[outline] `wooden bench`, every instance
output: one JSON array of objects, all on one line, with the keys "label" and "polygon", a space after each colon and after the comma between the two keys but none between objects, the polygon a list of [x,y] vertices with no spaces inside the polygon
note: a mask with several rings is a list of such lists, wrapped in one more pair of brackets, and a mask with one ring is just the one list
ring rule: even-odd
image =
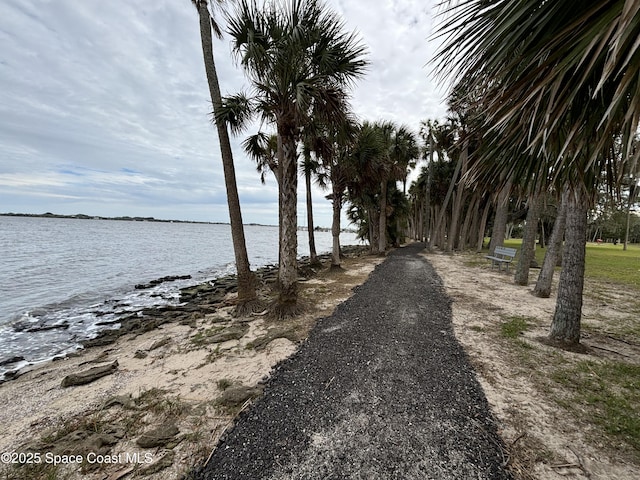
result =
[{"label": "wooden bench", "polygon": [[493,255],[488,255],[484,257],[492,261],[492,268],[497,265],[499,270],[501,270],[502,264],[506,265],[506,271],[508,272],[510,263],[512,262],[515,257],[517,253],[517,249],[501,246],[496,246]]}]

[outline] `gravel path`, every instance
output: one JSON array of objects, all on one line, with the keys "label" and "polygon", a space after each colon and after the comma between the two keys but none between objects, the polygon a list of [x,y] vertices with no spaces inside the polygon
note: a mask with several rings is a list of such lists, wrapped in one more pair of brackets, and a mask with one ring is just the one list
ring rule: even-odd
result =
[{"label": "gravel path", "polygon": [[339,306],[333,315],[320,321],[297,353],[277,367],[260,401],[242,415],[235,428],[227,434],[198,479],[282,480],[303,479],[511,479],[502,466],[506,458],[485,398],[464,352],[453,333],[450,303],[440,279],[430,264],[418,254],[424,245],[414,244],[393,252],[356,291],[354,296]]}]

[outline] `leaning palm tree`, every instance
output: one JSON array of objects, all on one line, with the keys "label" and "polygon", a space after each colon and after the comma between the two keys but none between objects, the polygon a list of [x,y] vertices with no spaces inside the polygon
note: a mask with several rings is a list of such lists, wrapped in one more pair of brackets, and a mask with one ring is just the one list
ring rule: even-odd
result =
[{"label": "leaning palm tree", "polygon": [[[593,198],[602,172],[613,172],[611,151],[614,138],[619,135],[623,140],[624,156],[630,152],[640,116],[640,34],[640,2],[632,0],[574,2],[566,0],[543,2],[537,0],[507,1],[462,0],[450,8],[449,15],[441,30],[448,38],[439,56],[441,70],[457,75],[462,91],[483,93],[478,106],[486,115],[482,126],[484,146],[482,157],[468,178],[482,176],[528,183],[533,187],[568,189],[565,250],[550,338],[561,343],[575,344],[579,342],[583,284],[587,209]],[[613,183],[618,179],[609,176],[608,182]]]},{"label": "leaning palm tree", "polygon": [[[221,32],[219,26],[210,13],[207,0],[191,0],[199,13],[201,41],[204,62],[214,114],[214,120],[219,138],[230,220],[237,275],[238,289],[238,296],[235,313],[239,315],[260,307],[256,292],[256,277],[251,271],[247,252],[241,211],[232,152],[227,127],[223,122],[217,119],[216,114],[220,109],[222,101],[213,52],[212,31],[220,38]],[[218,0],[211,4],[220,6],[222,2]]]},{"label": "leaning palm tree", "polygon": [[280,233],[279,297],[274,309],[276,316],[290,315],[298,310],[297,279],[297,144],[305,127],[315,117],[327,123],[340,123],[345,116],[348,89],[364,72],[368,62],[364,59],[365,50],[354,33],[343,33],[344,23],[319,0],[293,0],[288,2],[273,0],[260,9],[256,1],[242,0],[228,22],[228,31],[232,38],[232,49],[244,69],[253,90],[253,96],[237,95],[230,102],[245,109],[229,109],[224,117],[237,120],[236,126],[253,113],[257,113],[268,123],[275,125],[278,138]]}]

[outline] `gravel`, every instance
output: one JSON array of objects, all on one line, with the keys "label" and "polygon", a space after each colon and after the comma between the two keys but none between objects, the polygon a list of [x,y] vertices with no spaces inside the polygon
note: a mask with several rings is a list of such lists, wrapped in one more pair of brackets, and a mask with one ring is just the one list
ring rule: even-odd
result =
[{"label": "gravel", "polygon": [[272,480],[315,479],[511,479],[503,466],[507,457],[486,400],[463,349],[454,336],[451,318],[451,301],[445,293],[442,282],[428,261],[418,255],[425,245],[413,244],[392,252],[350,299],[339,306],[333,315],[319,321],[297,353],[277,366],[260,400],[240,417],[234,429],[225,435],[206,466],[195,475],[199,479],[268,479]]}]

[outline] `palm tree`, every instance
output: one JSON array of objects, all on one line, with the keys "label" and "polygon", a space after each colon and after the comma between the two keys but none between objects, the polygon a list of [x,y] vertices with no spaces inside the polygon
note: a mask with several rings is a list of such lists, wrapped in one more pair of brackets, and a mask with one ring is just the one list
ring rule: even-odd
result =
[{"label": "palm tree", "polygon": [[313,213],[312,190],[312,179],[313,175],[317,176],[319,183],[323,188],[325,187],[324,178],[324,173],[321,173],[321,162],[316,158],[314,158],[312,147],[310,144],[313,140],[305,137],[302,150],[303,158],[301,166],[301,170],[304,176],[305,183],[307,218],[307,225],[309,248],[310,253],[309,258],[311,266],[320,266],[321,262],[318,258],[315,243],[314,220]]},{"label": "palm tree", "polygon": [[540,210],[542,198],[537,192],[530,192],[527,204],[527,212],[519,260],[515,270],[514,280],[516,284],[525,286],[529,284],[529,272],[532,262],[535,258],[535,243]]},{"label": "palm tree", "polygon": [[[414,168],[421,152],[416,135],[405,125],[395,126],[392,138],[392,143],[389,156],[393,166],[391,180],[396,181],[403,181],[403,186],[402,197],[406,197],[406,180],[409,169]],[[392,203],[400,208],[399,201]],[[397,245],[397,241],[393,242]]]},{"label": "palm tree", "polygon": [[252,113],[258,113],[264,121],[275,125],[278,138],[280,233],[279,298],[273,309],[276,316],[285,316],[297,312],[297,187],[298,159],[297,144],[305,127],[315,116],[327,123],[342,122],[346,111],[347,91],[351,84],[364,73],[367,63],[363,57],[365,50],[354,33],[348,34],[343,32],[344,23],[319,0],[270,1],[261,9],[255,1],[242,0],[228,23],[228,31],[232,38],[232,48],[250,81],[253,91],[253,97],[235,96],[235,105],[244,105],[246,110],[233,112],[236,120],[242,120]]},{"label": "palm tree", "polygon": [[[394,208],[405,206],[389,200],[397,200],[396,190],[388,186],[394,182],[403,180],[408,167],[419,157],[420,151],[415,134],[405,126],[400,126],[388,121],[369,122],[365,121],[355,133],[343,163],[348,171],[346,184],[349,191],[349,201],[354,208],[351,214],[367,216],[357,220],[366,224],[369,232],[367,236],[373,253],[385,254],[389,229],[388,221],[394,212]],[[394,195],[393,199],[388,198],[389,192]],[[400,192],[403,198],[404,193]]]},{"label": "palm tree", "polygon": [[346,161],[348,149],[355,136],[356,128],[355,122],[348,113],[343,123],[327,125],[315,120],[304,132],[306,147],[313,151],[318,160],[316,173],[321,167],[324,173],[317,178],[323,187],[327,178],[331,185],[331,193],[326,197],[332,201],[332,252],[331,269],[341,268],[340,234],[341,230],[341,213],[350,172],[349,166]]},{"label": "palm tree", "polygon": [[[214,119],[219,139],[227,197],[238,284],[238,298],[235,313],[239,315],[249,311],[261,308],[256,292],[256,276],[251,272],[247,252],[241,211],[232,152],[227,127],[216,115],[220,109],[222,101],[213,53],[212,30],[219,38],[221,34],[219,26],[210,13],[207,0],[191,0],[199,14],[201,42],[204,62],[214,114]],[[214,4],[220,6],[220,2],[216,0]]]},{"label": "palm tree", "polygon": [[348,194],[348,200],[351,205],[349,216],[352,222],[357,222],[362,227],[366,227],[365,231],[360,232],[360,237],[368,239],[370,247],[372,253],[380,253],[378,240],[380,231],[379,226],[380,216],[379,203],[380,174],[387,150],[379,129],[374,123],[365,121],[358,128],[353,141],[347,153],[346,161],[348,165],[349,172],[347,184]]},{"label": "palm tree", "polygon": [[[507,179],[545,189],[554,186],[560,190],[568,186],[565,247],[556,308],[550,333],[550,339],[563,343],[574,344],[579,342],[583,283],[587,209],[592,201],[602,172],[612,172],[610,150],[615,137],[622,137],[624,157],[630,152],[640,116],[640,43],[640,3],[636,0],[602,1],[592,0],[583,2],[523,0],[519,2],[500,0],[489,4],[482,0],[464,0],[449,9],[450,18],[442,27],[449,39],[439,55],[442,71],[454,72],[466,92],[483,91],[479,107],[485,114],[482,158],[476,164],[474,175]],[[609,177],[608,182],[615,183],[617,179]]]},{"label": "palm tree", "polygon": [[[431,232],[430,226],[431,216],[431,185],[434,159],[434,155],[439,152],[435,133],[439,128],[439,124],[438,120],[428,120],[421,122],[420,134],[423,138],[425,146],[425,152],[428,151],[428,163],[426,168],[425,189],[424,195],[425,197],[425,206],[423,224],[423,230],[420,236],[424,235],[424,240],[429,247],[431,244],[429,240]],[[440,157],[440,153],[437,155]]]}]

